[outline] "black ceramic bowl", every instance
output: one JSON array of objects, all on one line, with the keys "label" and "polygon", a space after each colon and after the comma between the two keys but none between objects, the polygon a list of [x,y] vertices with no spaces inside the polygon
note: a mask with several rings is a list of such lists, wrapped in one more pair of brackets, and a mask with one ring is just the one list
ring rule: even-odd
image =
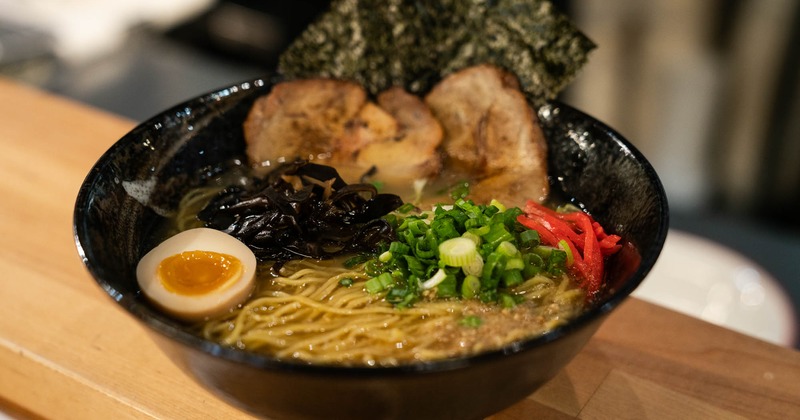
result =
[{"label": "black ceramic bowl", "polygon": [[252,102],[270,91],[273,81],[260,79],[225,88],[181,104],[144,122],[113,145],[92,168],[78,194],[74,216],[74,234],[79,254],[91,274],[112,299],[150,329],[154,338],[171,358],[219,396],[254,413],[277,418],[483,418],[526,397],[552,377],[578,353],[608,315],[640,284],[660,253],[668,228],[668,209],[664,190],[653,168],[635,148],[611,128],[566,105],[555,103],[538,110],[550,147],[549,169],[553,188],[585,204],[605,227],[635,245],[616,254],[608,264],[611,285],[596,305],[570,323],[542,336],[511,344],[499,350],[456,359],[394,367],[333,367],[288,363],[222,346],[198,337],[179,322],[162,314],[145,300],[136,284],[135,269],[139,258],[152,246],[147,235],[177,204],[186,189],[202,183],[220,162],[245,157],[241,125]]}]

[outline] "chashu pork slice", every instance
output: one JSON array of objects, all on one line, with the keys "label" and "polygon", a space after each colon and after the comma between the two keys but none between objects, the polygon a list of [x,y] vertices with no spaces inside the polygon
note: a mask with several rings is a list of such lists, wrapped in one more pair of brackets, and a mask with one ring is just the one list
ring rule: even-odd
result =
[{"label": "chashu pork slice", "polygon": [[273,163],[301,158],[335,166],[347,182],[357,182],[363,173],[374,172],[376,179],[397,183],[407,182],[436,175],[441,167],[441,157],[437,150],[442,140],[442,129],[425,103],[419,98],[400,88],[392,88],[378,95],[377,103],[368,100],[365,90],[358,84],[327,79],[305,79],[276,84],[271,93],[255,102],[244,124],[244,132],[249,162],[256,166],[267,166]]},{"label": "chashu pork slice", "polygon": [[471,187],[470,197],[477,202],[489,202],[493,197],[509,205],[522,205],[529,199],[541,201],[547,196],[549,189],[547,175],[547,150],[546,141],[535,113],[520,90],[516,78],[508,72],[491,65],[477,65],[449,75],[436,85],[426,97],[425,101],[444,128],[442,148],[446,165],[477,177],[477,183]]},{"label": "chashu pork slice", "polygon": [[285,161],[291,161],[297,158],[310,159],[325,159],[338,147],[338,142],[343,138],[346,124],[360,112],[367,102],[367,94],[361,86],[352,82],[324,79],[302,79],[276,84],[269,94],[256,100],[251,109],[243,125],[244,135],[247,148],[246,153],[251,164],[266,166]]},{"label": "chashu pork slice", "polygon": [[396,124],[393,132],[385,132],[361,148],[354,157],[359,167],[367,168],[376,167],[376,178],[390,182],[395,182],[412,179],[424,179],[434,177],[441,170],[441,156],[438,151],[443,137],[443,129],[423,100],[399,87],[388,89],[377,96],[377,106],[389,115]]}]

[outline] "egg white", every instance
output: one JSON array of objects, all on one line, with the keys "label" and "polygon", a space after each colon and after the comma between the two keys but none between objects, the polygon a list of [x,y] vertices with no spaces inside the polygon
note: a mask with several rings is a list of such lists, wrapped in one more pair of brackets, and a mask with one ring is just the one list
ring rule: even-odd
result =
[{"label": "egg white", "polygon": [[[146,297],[162,310],[175,317],[189,321],[196,321],[224,313],[247,299],[254,287],[256,267],[256,257],[248,247],[235,238],[223,232],[207,228],[197,228],[181,232],[169,238],[147,253],[139,262],[136,271],[138,284]],[[157,273],[158,266],[166,258],[187,251],[209,251],[231,255],[241,261],[242,269],[240,277],[230,284],[224,285],[203,295],[184,295],[172,292],[166,289]]]}]

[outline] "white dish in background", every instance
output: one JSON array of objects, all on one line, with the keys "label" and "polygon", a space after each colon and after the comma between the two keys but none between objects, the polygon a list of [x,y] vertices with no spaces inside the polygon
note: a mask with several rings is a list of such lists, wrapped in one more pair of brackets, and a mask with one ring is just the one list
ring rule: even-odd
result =
[{"label": "white dish in background", "polygon": [[776,280],[757,264],[732,250],[714,242],[680,231],[670,230],[660,257],[642,284],[634,291],[633,296],[664,307],[776,344],[789,347],[793,346],[797,329],[794,309],[789,299]]}]

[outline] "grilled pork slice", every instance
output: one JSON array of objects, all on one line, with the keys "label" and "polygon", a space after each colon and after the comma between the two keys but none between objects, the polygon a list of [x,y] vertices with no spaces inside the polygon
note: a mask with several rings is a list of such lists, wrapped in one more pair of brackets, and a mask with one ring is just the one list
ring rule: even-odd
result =
[{"label": "grilled pork slice", "polygon": [[356,161],[359,166],[368,168],[374,166],[377,170],[377,178],[392,182],[404,178],[420,179],[433,177],[441,170],[441,158],[438,152],[443,136],[443,129],[422,99],[399,88],[390,88],[379,95],[377,99],[378,106],[390,115],[396,123],[395,132],[386,132],[364,147],[357,153]]},{"label": "grilled pork slice", "polygon": [[270,94],[257,99],[250,111],[243,127],[249,161],[255,165],[274,164],[282,160],[290,161],[296,158],[313,159],[328,156],[338,144],[343,135],[346,123],[354,118],[367,102],[366,91],[359,85],[351,82],[321,79],[303,79],[275,84]]},{"label": "grilled pork slice", "polygon": [[359,85],[349,82],[324,79],[306,79],[277,84],[270,94],[257,100],[244,123],[244,131],[249,161],[256,166],[298,158],[310,159],[341,167],[343,178],[354,183],[354,177],[375,168],[378,179],[401,182],[435,176],[441,167],[441,157],[437,151],[442,139],[442,129],[422,100],[400,88],[389,89],[378,96],[377,104],[368,100],[365,90]]},{"label": "grilled pork slice", "polygon": [[443,148],[445,164],[460,171],[478,176],[478,181],[471,189],[471,197],[477,202],[486,202],[494,197],[509,205],[522,205],[528,199],[544,200],[548,193],[547,168],[547,146],[535,113],[520,90],[516,78],[508,72],[490,65],[477,65],[449,75],[433,88],[424,99],[444,128]]}]

